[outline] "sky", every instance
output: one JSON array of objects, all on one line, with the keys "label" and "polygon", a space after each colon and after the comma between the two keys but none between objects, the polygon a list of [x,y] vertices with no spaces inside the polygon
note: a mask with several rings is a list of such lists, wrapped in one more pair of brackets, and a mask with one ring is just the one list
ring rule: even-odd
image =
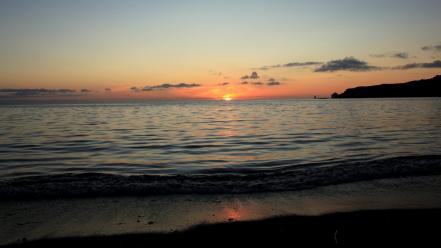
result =
[{"label": "sky", "polygon": [[441,0],[334,0],[290,0],[156,0],[149,1],[133,0],[75,0],[0,0],[0,97],[4,99],[140,99],[251,99],[326,96],[354,86],[384,83],[396,83],[431,77],[441,73]]}]

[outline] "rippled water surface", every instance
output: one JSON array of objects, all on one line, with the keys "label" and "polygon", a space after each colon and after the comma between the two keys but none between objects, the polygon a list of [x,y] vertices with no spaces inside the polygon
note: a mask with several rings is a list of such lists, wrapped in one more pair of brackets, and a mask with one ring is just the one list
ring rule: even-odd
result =
[{"label": "rippled water surface", "polygon": [[206,174],[231,172],[236,173],[249,173],[255,171],[270,171],[316,164],[330,164],[343,161],[362,161],[412,155],[432,155],[441,153],[441,99],[433,98],[413,99],[290,100],[266,101],[235,101],[227,102],[213,101],[151,102],[124,104],[76,104],[0,106],[0,178],[11,178],[34,175],[93,172],[124,174]]}]

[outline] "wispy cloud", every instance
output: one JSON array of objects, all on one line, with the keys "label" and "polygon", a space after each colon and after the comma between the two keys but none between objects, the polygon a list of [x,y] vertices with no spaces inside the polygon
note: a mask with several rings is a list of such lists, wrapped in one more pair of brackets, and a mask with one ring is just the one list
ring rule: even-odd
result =
[{"label": "wispy cloud", "polygon": [[318,68],[313,71],[318,72],[324,72],[345,71],[349,71],[358,72],[367,71],[378,70],[382,68],[374,66],[368,64],[367,62],[360,60],[357,59],[353,57],[347,57],[343,59],[333,60],[328,62],[324,64]]},{"label": "wispy cloud", "polygon": [[[0,89],[0,95],[5,96],[26,97],[31,97],[50,96],[72,96],[77,95],[76,90],[68,89],[56,89],[34,88],[22,88],[20,89]],[[80,91],[84,93],[86,92]]]},{"label": "wispy cloud", "polygon": [[308,62],[294,62],[283,64],[273,65],[267,66],[263,66],[255,69],[262,70],[267,70],[277,68],[283,68],[300,67],[306,67],[311,66],[324,64],[322,62],[318,62],[310,61]]},{"label": "wispy cloud", "polygon": [[222,76],[223,74],[223,73],[219,71],[209,70],[209,73],[215,76]]},{"label": "wispy cloud", "polygon": [[267,85],[270,86],[276,86],[281,85],[281,83],[277,81],[273,82],[268,82]]},{"label": "wispy cloud", "polygon": [[396,58],[402,59],[406,59],[409,58],[409,54],[405,52],[398,52],[400,53],[395,53],[391,55],[391,57]]},{"label": "wispy cloud", "polygon": [[266,84],[266,85],[271,86],[276,86],[281,85],[281,83],[273,78],[270,78]]},{"label": "wispy cloud", "polygon": [[135,92],[139,92],[143,91],[139,88],[134,86],[130,88],[130,91]]},{"label": "wispy cloud", "polygon": [[111,92],[113,90],[110,88],[105,88],[105,90],[104,88],[105,92]]},{"label": "wispy cloud", "polygon": [[437,44],[439,45],[429,45],[421,47],[422,50],[425,51],[430,51],[441,52],[441,44]]},{"label": "wispy cloud", "polygon": [[434,60],[436,61],[425,63],[412,63],[404,65],[393,67],[393,69],[404,70],[420,68],[441,68],[441,60]]},{"label": "wispy cloud", "polygon": [[219,84],[221,86],[225,86],[231,84],[228,82],[224,82]]},{"label": "wispy cloud", "polygon": [[249,75],[245,75],[241,77],[241,80],[250,79],[258,79],[260,78],[257,72],[253,72]]},{"label": "wispy cloud", "polygon": [[266,83],[264,82],[258,81],[254,81],[248,82],[250,81],[244,81],[238,83],[242,85],[246,85],[263,86],[261,85],[274,86],[280,85],[283,84],[279,81],[273,78],[269,78]]},{"label": "wispy cloud", "polygon": [[192,83],[179,83],[175,84],[169,83],[163,83],[163,84],[151,86],[146,86],[142,88],[135,87],[135,86],[130,88],[131,91],[134,92],[149,91],[164,90],[171,89],[176,88],[174,89],[191,88],[200,87],[201,85],[202,84]]},{"label": "wispy cloud", "polygon": [[393,53],[389,53],[377,54],[372,54],[371,57],[380,58],[390,57],[390,58],[407,59],[409,58],[409,54],[406,52],[397,52]]}]

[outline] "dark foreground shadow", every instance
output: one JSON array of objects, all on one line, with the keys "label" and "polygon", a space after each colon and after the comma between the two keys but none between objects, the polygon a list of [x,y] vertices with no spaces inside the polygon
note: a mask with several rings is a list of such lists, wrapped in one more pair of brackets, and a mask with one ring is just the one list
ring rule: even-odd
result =
[{"label": "dark foreground shadow", "polygon": [[163,234],[131,234],[110,236],[76,237],[30,241],[25,240],[21,243],[12,245],[10,247],[156,247],[166,245],[218,246],[262,244],[271,244],[271,246],[296,247],[314,246],[318,245],[322,246],[382,246],[386,244],[395,246],[400,245],[411,245],[419,247],[436,246],[441,244],[441,209],[427,209],[423,210],[382,210],[332,214],[314,217],[300,216],[277,217],[265,220],[227,223],[197,226],[186,231]]}]

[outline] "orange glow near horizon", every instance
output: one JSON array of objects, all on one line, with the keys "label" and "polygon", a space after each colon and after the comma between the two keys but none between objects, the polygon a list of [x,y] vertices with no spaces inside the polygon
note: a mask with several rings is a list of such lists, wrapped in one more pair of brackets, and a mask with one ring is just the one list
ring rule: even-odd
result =
[{"label": "orange glow near horizon", "polygon": [[[92,84],[73,87],[70,83],[58,84],[44,84],[20,85],[6,85],[2,88],[36,88],[59,89],[63,88],[75,90],[75,94],[67,96],[58,95],[52,96],[20,97],[24,99],[61,100],[94,100],[99,101],[104,100],[108,101],[117,100],[182,100],[186,99],[235,101],[236,100],[271,99],[296,98],[328,97],[334,92],[341,93],[347,88],[385,83],[401,83],[413,80],[430,78],[440,73],[433,70],[416,69],[402,72],[398,74],[394,71],[352,72],[313,74],[307,71],[297,71],[296,77],[292,77],[289,71],[257,71],[261,79],[244,83],[237,79],[242,74],[236,73],[223,83],[218,79],[199,77],[194,76],[188,80],[182,80],[186,82],[195,82],[200,85],[196,87],[177,87],[161,88],[149,91],[141,90],[145,87],[159,86],[164,83],[142,83],[144,80],[135,80],[141,83],[117,82],[110,84]],[[279,85],[268,85],[268,79],[274,76],[275,80],[281,81]],[[177,84],[178,80],[173,80],[171,84]],[[84,94],[81,89],[88,89]],[[138,90],[133,90],[134,86]]]},{"label": "orange glow near horizon", "polygon": [[[57,1],[42,1],[37,4],[23,4],[19,1],[2,1],[0,11],[0,101],[29,100],[119,100],[234,100],[273,99],[327,97],[353,87],[389,83],[398,83],[431,78],[441,73],[439,51],[441,36],[439,30],[441,1],[432,1],[428,4],[415,2],[396,4],[375,4],[365,1],[367,8],[360,8],[358,4],[335,3],[319,0],[321,8],[309,1],[257,1],[251,5],[246,1],[191,1],[187,4],[178,4],[171,1],[123,1],[102,5],[89,3],[100,0],[63,2]],[[412,20],[408,15],[417,5],[420,10]],[[389,22],[391,15],[389,8],[393,10],[393,25]],[[231,11],[249,7],[249,11]],[[356,37],[356,43],[344,37]],[[332,32],[343,24],[345,28]],[[102,8],[106,11],[95,11]]]},{"label": "orange glow near horizon", "polygon": [[224,101],[229,101],[233,100],[233,98],[231,94],[226,94],[228,95],[224,95],[223,98]]}]

